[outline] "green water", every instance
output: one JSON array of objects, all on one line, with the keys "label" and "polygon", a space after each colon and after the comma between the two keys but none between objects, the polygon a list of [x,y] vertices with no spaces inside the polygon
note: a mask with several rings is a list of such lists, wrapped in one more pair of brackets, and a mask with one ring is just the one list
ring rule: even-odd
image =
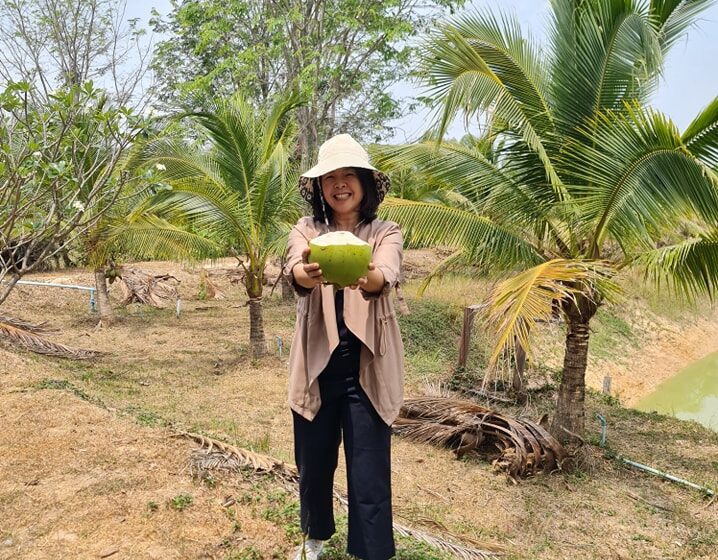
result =
[{"label": "green water", "polygon": [[671,415],[684,420],[694,420],[713,430],[718,431],[718,352],[715,352],[683,369],[674,376],[657,387],[656,391],[644,398],[635,407],[643,411],[656,411],[663,414]]}]

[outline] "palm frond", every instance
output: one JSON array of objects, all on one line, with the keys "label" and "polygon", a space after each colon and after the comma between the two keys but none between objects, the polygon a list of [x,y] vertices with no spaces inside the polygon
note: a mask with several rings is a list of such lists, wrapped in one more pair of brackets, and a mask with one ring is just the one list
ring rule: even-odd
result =
[{"label": "palm frond", "polygon": [[0,339],[14,346],[20,347],[38,354],[75,360],[83,360],[92,359],[101,356],[101,352],[91,350],[74,348],[58,343],[50,341],[39,335],[45,331],[43,325],[35,325],[0,315]]},{"label": "palm frond", "polygon": [[122,267],[120,273],[120,287],[123,293],[122,305],[127,305],[131,303],[140,303],[159,308],[166,308],[174,305],[179,296],[176,288],[177,280],[173,275],[155,275],[138,269],[127,267]]},{"label": "palm frond", "polygon": [[486,319],[494,327],[496,338],[489,365],[493,368],[504,351],[512,351],[516,342],[531,355],[530,335],[538,321],[548,322],[552,317],[556,308],[561,302],[573,300],[579,293],[590,298],[610,298],[617,292],[617,288],[610,279],[616,271],[604,263],[559,259],[555,259],[531,268],[501,282],[494,288],[487,299]]},{"label": "palm frond", "polygon": [[440,125],[440,138],[455,114],[462,112],[468,117],[488,112],[519,134],[543,164],[547,180],[559,198],[563,198],[562,182],[549,155],[547,145],[553,129],[540,60],[537,47],[522,35],[516,19],[503,16],[498,20],[488,12],[463,16],[445,25],[427,41],[422,54],[424,74],[429,88],[427,93],[443,107]]},{"label": "palm frond", "polygon": [[147,168],[163,168],[161,176],[166,182],[186,182],[190,180],[201,180],[205,183],[212,183],[217,188],[226,189],[225,181],[222,175],[222,171],[216,160],[210,157],[206,153],[198,152],[183,142],[171,137],[159,137],[146,142],[133,152],[127,165],[134,169]]},{"label": "palm frond", "polygon": [[179,260],[194,260],[217,257],[222,255],[224,247],[206,236],[176,225],[165,219],[149,213],[143,213],[139,215],[133,213],[127,221],[116,226],[108,227],[105,233],[107,242],[114,245],[137,258],[149,258]]},{"label": "palm frond", "polygon": [[459,458],[468,454],[475,454],[492,460],[495,468],[505,472],[512,477],[527,477],[541,471],[548,472],[561,469],[567,454],[562,445],[538,423],[522,418],[518,419],[502,414],[469,401],[442,397],[420,397],[406,399],[393,426],[394,432],[413,441],[454,448]]},{"label": "palm frond", "polygon": [[223,170],[226,183],[245,196],[249,193],[256,168],[261,163],[259,151],[262,148],[255,143],[259,136],[260,123],[254,118],[254,110],[240,95],[228,99],[215,101],[214,106],[209,110],[191,113],[188,115],[194,123],[198,124],[207,135],[214,149],[213,158]]},{"label": "palm frond", "polygon": [[[276,238],[275,231],[285,219],[296,220],[300,206],[295,184],[289,182],[295,178],[292,146],[297,128],[288,115],[300,102],[299,96],[289,94],[265,111],[257,111],[240,96],[208,103],[204,111],[188,111],[179,117],[195,124],[203,142],[192,148],[175,143],[158,141],[146,149],[138,162],[147,165],[164,164],[163,177],[167,186],[138,207],[138,211],[153,214],[179,227],[190,223],[194,233],[200,235],[211,232],[214,238],[251,256],[261,253],[263,240]],[[170,234],[165,229],[165,239]]]},{"label": "palm frond", "polygon": [[685,130],[682,136],[682,140],[686,147],[691,153],[695,157],[707,166],[714,171],[718,169],[718,96],[706,108],[701,111]]},{"label": "palm frond", "polygon": [[499,268],[511,268],[519,264],[534,263],[544,260],[531,244],[516,233],[494,222],[488,218],[463,210],[430,203],[410,201],[387,197],[379,211],[383,218],[398,222],[404,230],[407,241],[413,246],[440,245],[462,248],[477,266],[484,266],[488,269]]},{"label": "palm frond", "polygon": [[718,292],[718,232],[714,231],[699,238],[692,238],[676,244],[658,248],[644,253],[635,259],[632,263],[644,269],[646,278],[654,282],[659,289],[663,285],[692,299],[700,295],[707,295],[713,300]]},{"label": "palm frond", "polygon": [[487,560],[502,556],[501,552],[497,552],[475,548],[453,542],[444,538],[433,535],[426,532],[405,526],[395,522],[392,527],[396,533],[402,536],[410,538],[418,542],[422,542],[442,552],[463,560]]},{"label": "palm frond", "polygon": [[[542,168],[531,175],[533,163],[525,160],[533,157],[529,150],[510,150],[498,161],[489,160],[483,150],[457,143],[443,141],[439,143],[429,140],[418,144],[393,146],[375,146],[372,153],[378,165],[389,170],[417,169],[433,182],[449,185],[451,189],[471,201],[473,206],[462,208],[504,223],[511,223],[514,227],[532,231],[543,231],[546,227],[559,245],[566,246],[570,243],[562,232],[555,215],[557,203],[554,191],[546,181]],[[430,201],[430,197],[424,197],[423,201]]]},{"label": "palm frond", "polygon": [[270,159],[276,145],[293,145],[293,137],[296,133],[294,121],[289,118],[289,114],[295,109],[305,104],[305,99],[296,92],[292,92],[274,104],[264,120],[263,143],[261,148],[262,158],[264,160]]},{"label": "palm frond", "polygon": [[35,334],[49,334],[58,332],[56,328],[51,328],[47,322],[37,323],[32,323],[22,320],[2,315],[0,315],[0,323],[7,325]]},{"label": "palm frond", "polygon": [[592,143],[572,142],[566,147],[565,166],[578,184],[570,189],[576,196],[583,218],[592,229],[588,257],[600,257],[600,248],[609,234],[624,247],[634,244],[644,249],[652,247],[651,224],[670,223],[687,214],[694,213],[710,223],[718,220],[718,190],[706,173],[703,165],[686,150],[675,125],[662,114],[631,107],[624,114],[608,113],[600,114],[588,126],[592,131]]},{"label": "palm frond", "polygon": [[[293,465],[282,462],[269,456],[225,443],[216,439],[190,432],[178,432],[175,436],[191,439],[201,446],[193,455],[190,461],[189,469],[192,476],[199,476],[210,470],[222,470],[232,472],[247,472],[264,476],[275,476],[285,484],[295,486],[299,480],[297,468]],[[497,557],[497,553],[470,547],[408,527],[394,523],[393,528],[396,533],[430,545],[437,549],[467,560],[486,560]],[[348,501],[345,495],[335,489],[334,494],[337,501],[345,507],[348,507]]]},{"label": "palm frond", "polygon": [[178,183],[170,190],[163,190],[146,200],[133,211],[130,220],[138,219],[142,215],[155,215],[172,223],[189,222],[201,229],[210,228],[225,235],[225,239],[240,240],[244,249],[251,247],[251,221],[246,218],[247,213],[241,211],[246,209],[234,194],[217,189],[200,181],[189,181],[185,183]]},{"label": "palm frond", "polygon": [[601,110],[622,110],[624,102],[636,99],[645,101],[653,90],[663,63],[663,52],[654,27],[645,7],[637,2],[616,2],[609,0],[578,2],[571,0],[552,0],[550,43],[552,56],[551,67],[552,94],[557,122],[564,134],[574,135],[578,127]]},{"label": "palm frond", "polygon": [[688,29],[696,24],[700,14],[714,4],[714,0],[651,0],[649,10],[652,21],[658,31],[659,37],[665,49],[669,49],[684,36]]}]

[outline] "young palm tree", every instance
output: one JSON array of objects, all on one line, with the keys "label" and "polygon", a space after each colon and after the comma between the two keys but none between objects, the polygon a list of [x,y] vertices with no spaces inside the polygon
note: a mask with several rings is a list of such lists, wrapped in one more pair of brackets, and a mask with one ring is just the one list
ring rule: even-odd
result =
[{"label": "young palm tree", "polygon": [[[432,142],[378,149],[378,165],[413,166],[453,184],[475,203],[470,211],[395,199],[385,202],[386,215],[410,228],[414,241],[452,243],[458,248],[446,266],[470,263],[489,273],[509,275],[490,295],[489,316],[494,319],[499,337],[494,357],[516,343],[527,349],[533,323],[561,311],[567,325],[564,365],[552,431],[564,440],[583,433],[585,381],[590,322],[601,302],[616,291],[615,274],[627,266],[643,266],[648,277],[688,294],[715,293],[718,279],[718,177],[718,98],[702,111],[682,134],[668,118],[646,106],[658,80],[665,55],[713,0],[552,0],[551,34],[543,50],[522,33],[515,18],[485,12],[459,17],[441,27],[426,42],[422,67],[432,96],[443,110],[439,125],[441,134],[457,112],[488,117],[489,133],[496,138],[494,159],[460,145]],[[688,238],[676,234],[681,220],[697,223],[696,233]]]},{"label": "young palm tree", "polygon": [[248,299],[250,318],[250,350],[252,357],[261,357],[265,351],[262,304],[264,270],[269,256],[281,254],[286,244],[286,235],[302,211],[296,183],[298,177],[291,161],[294,150],[295,128],[288,115],[298,104],[297,98],[292,96],[278,102],[267,112],[257,111],[241,98],[236,97],[219,101],[208,111],[186,113],[181,118],[192,124],[199,139],[191,145],[168,137],[151,140],[132,162],[138,166],[153,166],[162,170],[167,187],[148,199],[142,210],[152,215],[160,215],[172,223],[184,222],[195,232],[200,233],[222,244],[228,252],[243,258],[244,283]]},{"label": "young palm tree", "polygon": [[147,210],[148,201],[153,195],[152,191],[140,191],[119,200],[111,212],[89,232],[85,239],[85,244],[88,254],[88,264],[94,271],[98,310],[100,317],[98,326],[105,327],[110,326],[114,320],[114,314],[109,297],[108,282],[112,283],[119,273],[115,263],[116,255],[131,255],[137,258],[197,260],[216,257],[222,254],[223,247],[212,239],[205,236],[201,233],[188,230],[183,223],[173,223],[166,217]]}]

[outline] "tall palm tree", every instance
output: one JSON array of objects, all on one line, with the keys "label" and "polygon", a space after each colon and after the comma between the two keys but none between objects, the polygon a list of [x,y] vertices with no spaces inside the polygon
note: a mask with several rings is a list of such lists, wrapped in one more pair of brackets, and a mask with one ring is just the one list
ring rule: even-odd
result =
[{"label": "tall palm tree", "polygon": [[250,321],[250,352],[252,357],[259,357],[265,354],[265,339],[262,308],[263,280],[266,263],[270,256],[282,254],[289,230],[301,213],[301,205],[296,182],[298,178],[293,163],[295,128],[289,114],[299,103],[297,96],[289,96],[265,111],[256,110],[240,97],[217,101],[208,111],[184,113],[180,118],[193,126],[193,132],[199,137],[192,144],[169,137],[159,138],[148,142],[134,160],[134,165],[161,169],[167,186],[146,201],[141,211],[162,216],[173,223],[183,222],[195,232],[199,232],[222,244],[228,252],[243,259],[244,284],[248,298]]},{"label": "tall palm tree", "polygon": [[[417,167],[459,187],[460,192],[475,201],[473,209],[463,210],[427,203],[387,200],[385,215],[404,224],[417,242],[452,243],[458,248],[447,264],[472,263],[487,272],[507,276],[490,297],[489,306],[498,334],[494,357],[517,342],[527,349],[534,322],[560,311],[567,322],[564,363],[552,431],[564,440],[583,433],[585,384],[590,322],[602,302],[616,292],[616,273],[629,265],[642,267],[648,277],[691,295],[716,292],[718,275],[718,97],[703,110],[682,134],[668,118],[646,105],[657,84],[666,54],[713,0],[551,0],[551,33],[543,49],[522,33],[515,18],[485,11],[461,16],[438,28],[425,44],[422,69],[432,96],[442,110],[438,126],[441,135],[457,112],[487,117],[497,150],[493,160],[462,146],[432,142],[378,149],[377,164]],[[695,223],[694,234],[684,238],[676,233],[680,220]]]}]

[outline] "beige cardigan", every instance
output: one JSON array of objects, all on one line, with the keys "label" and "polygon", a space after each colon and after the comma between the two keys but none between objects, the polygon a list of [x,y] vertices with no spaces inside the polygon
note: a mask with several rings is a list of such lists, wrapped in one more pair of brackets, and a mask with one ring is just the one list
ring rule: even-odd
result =
[{"label": "beige cardigan", "polygon": [[[370,223],[359,225],[353,233],[373,246],[373,263],[384,275],[386,285],[380,294],[368,294],[359,289],[345,289],[344,302],[344,318],[347,328],[362,341],[360,356],[360,383],[381,418],[390,425],[397,416],[403,401],[403,345],[390,293],[398,281],[402,258],[403,239],[399,227],[393,222],[375,220]],[[324,285],[308,290],[295,283],[292,272],[294,266],[302,261],[302,253],[310,239],[333,230],[309,216],[299,220],[289,234],[287,259],[283,272],[298,294],[296,325],[289,360],[289,404],[292,409],[309,420],[313,419],[322,404],[317,379],[328,363],[332,353],[339,343],[334,304],[334,286]]]}]

